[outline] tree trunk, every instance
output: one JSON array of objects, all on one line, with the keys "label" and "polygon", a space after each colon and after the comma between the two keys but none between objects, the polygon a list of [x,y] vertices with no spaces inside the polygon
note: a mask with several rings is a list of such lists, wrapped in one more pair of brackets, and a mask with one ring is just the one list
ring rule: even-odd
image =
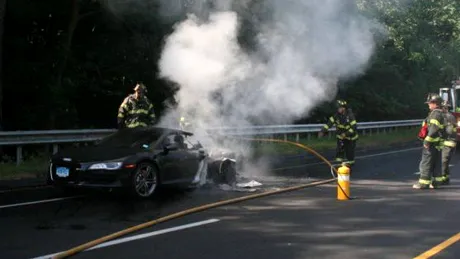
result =
[{"label": "tree trunk", "polygon": [[[69,23],[68,25],[67,36],[63,45],[63,53],[61,61],[60,61],[57,69],[55,89],[59,92],[62,86],[62,80],[67,64],[67,62],[71,52],[71,46],[74,33],[78,23],[79,17],[79,7],[78,0],[71,0],[71,11]],[[49,115],[49,128],[51,129],[55,128],[56,113],[52,110]]]}]

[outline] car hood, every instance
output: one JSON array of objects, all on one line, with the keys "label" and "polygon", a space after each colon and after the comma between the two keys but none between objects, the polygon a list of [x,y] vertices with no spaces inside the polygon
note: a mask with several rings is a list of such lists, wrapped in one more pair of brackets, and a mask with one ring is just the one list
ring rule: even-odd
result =
[{"label": "car hood", "polygon": [[110,147],[82,147],[78,148],[70,148],[64,149],[53,155],[53,160],[58,160],[67,158],[72,160],[72,162],[84,162],[105,161],[112,160],[129,156],[134,155],[140,152],[145,152],[147,149],[124,147],[126,148],[118,147],[120,148]]}]

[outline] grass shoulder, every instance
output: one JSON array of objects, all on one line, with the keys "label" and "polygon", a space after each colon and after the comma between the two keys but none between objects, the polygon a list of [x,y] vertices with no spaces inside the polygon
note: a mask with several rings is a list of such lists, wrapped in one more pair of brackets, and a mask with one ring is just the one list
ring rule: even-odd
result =
[{"label": "grass shoulder", "polygon": [[29,158],[19,165],[17,165],[13,162],[4,163],[0,163],[0,180],[9,180],[37,178],[44,178],[47,171],[48,163],[48,158],[44,156],[38,156]]},{"label": "grass shoulder", "polygon": [[[391,146],[391,145],[410,142],[416,140],[416,135],[419,129],[405,129],[391,132],[368,135],[360,135],[357,141],[357,148],[369,148]],[[279,154],[290,155],[305,153],[306,151],[298,147],[288,143],[270,142],[260,142],[254,144],[254,156],[273,155]],[[336,149],[337,138],[333,132],[330,138],[326,136],[322,138],[318,138],[314,135],[309,139],[303,138],[299,139],[299,143],[307,146],[318,152],[323,152]],[[292,135],[286,140],[296,142]]]}]

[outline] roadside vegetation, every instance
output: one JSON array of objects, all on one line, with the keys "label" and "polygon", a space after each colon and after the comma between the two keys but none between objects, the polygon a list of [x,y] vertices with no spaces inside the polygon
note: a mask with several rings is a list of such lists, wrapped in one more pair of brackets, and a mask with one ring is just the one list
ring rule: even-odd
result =
[{"label": "roadside vegetation", "polygon": [[[48,157],[43,153],[26,158],[20,165],[16,166],[15,161],[9,160],[8,162],[0,163],[0,180],[6,180],[40,178],[44,178],[47,172]],[[409,142],[416,141],[416,134],[419,129],[398,129],[400,130],[384,133],[374,133],[371,135],[367,134],[365,135],[361,134],[357,144],[357,149],[380,147]],[[306,151],[293,145],[286,143],[273,143],[265,142],[253,142],[254,151],[254,156],[258,157],[266,155],[287,154],[292,154],[292,155],[305,153]],[[319,139],[313,134],[309,140],[306,136],[300,136],[299,143],[306,145],[321,153],[336,149],[336,141],[334,133],[333,132],[330,138],[327,136]],[[289,135],[287,140],[296,142],[295,135]],[[276,136],[277,139],[283,139],[283,136]]]}]

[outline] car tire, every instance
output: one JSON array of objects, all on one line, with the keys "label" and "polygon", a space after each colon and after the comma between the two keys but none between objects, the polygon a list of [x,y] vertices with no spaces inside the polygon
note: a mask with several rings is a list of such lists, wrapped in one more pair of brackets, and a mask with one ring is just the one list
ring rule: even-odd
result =
[{"label": "car tire", "polygon": [[159,188],[160,182],[159,176],[158,169],[153,163],[147,162],[140,162],[137,166],[131,176],[131,190],[134,195],[138,198],[145,199],[152,197],[156,193],[158,188]]}]

